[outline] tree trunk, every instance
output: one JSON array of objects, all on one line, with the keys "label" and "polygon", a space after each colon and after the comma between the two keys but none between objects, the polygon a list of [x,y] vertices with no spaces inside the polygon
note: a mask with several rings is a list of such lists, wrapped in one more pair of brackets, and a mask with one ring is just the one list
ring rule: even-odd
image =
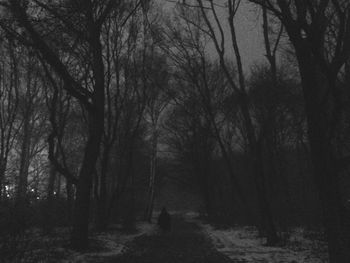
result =
[{"label": "tree trunk", "polygon": [[30,123],[30,115],[29,110],[25,114],[24,118],[23,131],[23,135],[21,143],[20,167],[19,172],[18,186],[17,193],[17,204],[21,206],[25,204],[27,192],[28,178],[28,171],[30,163],[30,156],[29,158],[30,152],[30,140],[31,142],[30,135],[31,130]]},{"label": "tree trunk", "polygon": [[101,175],[100,182],[98,203],[97,212],[97,229],[100,231],[105,231],[108,225],[107,206],[107,199],[108,201],[107,194],[107,173],[109,165],[109,159],[110,147],[106,144],[105,147],[103,151],[103,154],[101,164]]},{"label": "tree trunk", "polygon": [[127,198],[128,202],[126,208],[124,212],[124,226],[125,230],[130,231],[136,230],[135,229],[135,198],[136,200],[135,191],[135,179],[133,167],[134,158],[134,154],[133,143],[131,143],[130,151],[128,155],[128,161],[126,173],[127,178],[130,179],[129,185],[127,190]]},{"label": "tree trunk", "polygon": [[56,176],[57,176],[56,192],[56,194],[55,195],[57,200],[59,200],[61,196],[61,174],[58,173]]},{"label": "tree trunk", "polygon": [[89,211],[90,205],[90,199],[92,183],[92,179],[95,168],[96,162],[99,155],[100,145],[103,129],[103,117],[101,122],[98,118],[98,116],[94,116],[94,119],[90,123],[90,132],[85,151],[81,169],[78,182],[76,186],[76,197],[73,216],[73,229],[71,235],[71,244],[74,249],[86,249],[88,246]]},{"label": "tree trunk", "polygon": [[73,213],[74,203],[74,192],[73,185],[71,181],[66,179],[66,189],[67,201],[67,205],[68,221],[71,222],[72,222]]},{"label": "tree trunk", "polygon": [[21,145],[20,162],[18,181],[17,190],[16,196],[15,207],[17,229],[20,233],[25,230],[28,224],[28,220],[26,220],[28,217],[27,196],[28,178],[28,174],[30,162],[30,140],[31,142],[30,135],[30,118],[31,114],[28,108],[27,112],[24,112],[24,121],[23,125]]},{"label": "tree trunk", "polygon": [[157,139],[157,132],[156,125],[153,125],[152,132],[151,154],[150,167],[150,175],[149,184],[148,199],[146,213],[146,217],[145,219],[149,222],[151,222],[152,218],[154,204],[155,192],[156,172],[157,149],[158,140]]},{"label": "tree trunk", "polygon": [[272,212],[270,201],[268,200],[267,187],[264,166],[263,155],[261,146],[259,141],[256,146],[255,152],[254,165],[254,169],[253,174],[254,172],[256,186],[258,194],[258,203],[260,211],[260,218],[261,222],[260,222],[264,235],[267,239],[267,245],[273,246],[278,244],[279,240]]},{"label": "tree trunk", "polygon": [[349,232],[346,221],[350,219],[345,215],[347,214],[342,203],[342,198],[339,187],[339,170],[337,166],[336,146],[334,145],[332,132],[332,114],[336,103],[330,96],[325,97],[329,89],[333,88],[332,85],[337,85],[326,78],[322,71],[317,65],[317,61],[313,60],[309,53],[300,51],[297,54],[305,99],[308,128],[308,136],[310,145],[312,162],[314,169],[314,177],[319,193],[323,208],[325,229],[328,240],[329,254],[331,263],[350,262],[350,251]]},{"label": "tree trunk", "polygon": [[338,169],[336,165],[334,151],[324,131],[325,130],[319,127],[325,124],[321,117],[310,116],[314,121],[310,121],[309,130],[309,137],[314,168],[314,174],[317,184],[323,208],[325,229],[328,240],[330,262],[350,262],[349,239],[349,232],[346,226],[345,219],[349,220],[349,218],[344,218],[344,209],[342,205],[342,200],[339,188],[339,175],[337,171]]},{"label": "tree trunk", "polygon": [[46,207],[44,213],[46,216],[44,227],[44,232],[47,234],[51,233],[52,230],[54,226],[54,217],[55,205],[54,194],[56,174],[56,170],[53,164],[51,164],[50,169],[49,179],[47,191],[47,196]]},{"label": "tree trunk", "polygon": [[73,217],[73,227],[71,235],[71,244],[74,249],[86,249],[88,246],[89,213],[92,183],[93,175],[96,169],[96,163],[100,153],[100,147],[102,138],[104,131],[104,115],[105,87],[105,81],[104,66],[102,52],[102,46],[100,40],[101,27],[94,20],[92,12],[88,12],[88,26],[90,31],[89,41],[92,58],[92,68],[93,76],[95,81],[94,86],[94,91],[92,97],[93,107],[88,110],[88,122],[89,126],[88,139],[86,145],[78,182],[76,186],[76,198]]},{"label": "tree trunk", "polygon": [[0,202],[7,198],[6,193],[5,183],[6,185],[5,181],[4,183],[6,168],[7,164],[5,163],[8,161],[4,160],[0,160]]},{"label": "tree trunk", "polygon": [[278,237],[275,225],[271,207],[269,200],[268,201],[267,188],[264,167],[263,155],[261,141],[262,138],[257,139],[254,128],[251,118],[248,106],[249,105],[246,93],[241,93],[241,110],[245,123],[247,134],[247,138],[249,145],[249,150],[252,157],[253,165],[253,174],[255,182],[258,195],[258,204],[260,212],[260,218],[261,220],[260,225],[265,233],[267,238],[267,244],[272,246],[278,244]]},{"label": "tree trunk", "polygon": [[[211,220],[215,220],[215,213],[213,204],[211,196],[211,192],[210,171],[209,169],[201,171],[202,169],[198,165],[197,171],[197,175],[198,181],[200,185],[200,189],[202,194],[205,205],[205,208],[209,219]],[[206,164],[204,164],[205,166],[206,168]]]}]

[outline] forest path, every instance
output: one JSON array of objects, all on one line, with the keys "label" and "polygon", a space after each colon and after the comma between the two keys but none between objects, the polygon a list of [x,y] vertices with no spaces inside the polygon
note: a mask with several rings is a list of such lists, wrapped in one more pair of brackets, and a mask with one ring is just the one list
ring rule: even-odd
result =
[{"label": "forest path", "polygon": [[178,216],[172,216],[172,231],[169,233],[158,233],[151,235],[145,235],[138,237],[129,243],[127,251],[124,253],[115,257],[106,259],[104,262],[117,263],[225,263],[232,262],[230,259],[219,252],[213,247],[209,238],[200,232],[200,228],[194,223],[187,222],[182,218]]}]

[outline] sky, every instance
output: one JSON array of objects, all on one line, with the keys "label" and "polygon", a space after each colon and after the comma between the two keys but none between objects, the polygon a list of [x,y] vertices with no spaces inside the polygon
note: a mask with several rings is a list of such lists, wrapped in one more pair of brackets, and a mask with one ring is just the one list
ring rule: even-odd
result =
[{"label": "sky", "polygon": [[244,62],[244,68],[248,68],[252,65],[264,59],[264,47],[263,43],[262,22],[260,18],[259,12],[257,12],[256,7],[252,6],[247,0],[243,0],[237,15],[235,22],[236,22],[238,43],[241,50],[243,62]]},{"label": "sky", "polygon": [[[247,74],[251,66],[264,60],[264,49],[263,42],[262,25],[261,18],[259,13],[253,5],[247,0],[242,0],[241,4],[235,18],[236,32],[244,68]],[[231,45],[230,38],[226,37],[227,57],[232,56],[233,61],[234,59],[233,50]],[[226,10],[218,7],[218,14],[222,21],[226,20],[228,15]],[[165,0],[157,0],[162,4],[164,1],[165,8],[171,10],[173,4],[168,2]],[[209,47],[209,52],[214,55],[216,52],[213,45]],[[226,36],[230,36],[229,35],[229,29],[226,21],[223,23],[227,25],[227,27],[223,29],[227,32]],[[224,0],[219,0],[216,2],[222,1],[224,4]]]}]

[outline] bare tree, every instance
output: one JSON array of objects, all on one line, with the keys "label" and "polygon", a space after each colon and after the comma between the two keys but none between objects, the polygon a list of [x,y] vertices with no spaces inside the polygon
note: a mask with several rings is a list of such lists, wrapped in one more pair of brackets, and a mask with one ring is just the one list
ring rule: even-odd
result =
[{"label": "bare tree", "polygon": [[33,56],[27,53],[23,62],[23,78],[20,78],[20,106],[19,104],[21,123],[21,128],[19,134],[19,139],[18,139],[20,147],[19,160],[19,171],[17,191],[17,197],[16,197],[18,205],[23,208],[25,204],[27,192],[29,170],[32,153],[36,144],[34,141],[34,129],[38,128],[39,123],[37,117],[40,95],[41,94],[40,90],[41,88],[40,77],[38,73],[38,69],[35,65],[37,62]]},{"label": "bare tree", "polygon": [[145,88],[149,90],[145,112],[145,117],[150,126],[150,174],[148,192],[148,199],[145,214],[145,219],[149,221],[151,220],[153,210],[155,194],[157,167],[157,161],[158,141],[160,134],[161,117],[169,102],[169,97],[167,92],[167,88],[169,80],[169,70],[163,54],[157,54],[157,51],[151,50],[152,53],[148,55],[150,57],[148,63],[146,81],[146,86]]},{"label": "bare tree", "polygon": [[5,41],[2,45],[2,57],[0,75],[1,73],[1,90],[0,103],[1,107],[0,116],[0,195],[2,199],[4,194],[6,194],[4,190],[6,184],[5,175],[8,164],[9,154],[14,145],[18,131],[18,125],[16,125],[17,119],[19,99],[19,85],[18,80],[19,76],[19,59],[16,48],[11,41]]},{"label": "bare tree", "polygon": [[337,83],[338,76],[349,56],[350,50],[350,22],[349,18],[350,6],[347,1],[288,1],[281,0],[277,1],[251,1],[266,7],[281,20],[294,47],[299,67],[304,95],[308,125],[308,134],[314,171],[315,181],[318,188],[323,205],[324,219],[329,244],[330,262],[344,262],[350,260],[349,245],[349,231],[345,229],[344,206],[344,200],[339,188],[339,180],[341,172],[337,164],[344,156],[339,156],[336,143],[334,139],[341,121],[343,109],[341,101],[341,92]]},{"label": "bare tree", "polygon": [[[261,226],[266,234],[268,244],[273,245],[278,242],[278,238],[275,225],[266,187],[266,175],[263,169],[262,149],[261,138],[255,128],[254,121],[249,108],[249,100],[247,90],[247,85],[244,72],[244,68],[236,33],[236,26],[234,20],[237,11],[240,5],[240,1],[231,0],[225,1],[225,9],[228,15],[227,20],[220,19],[218,13],[218,8],[224,7],[217,4],[213,1],[207,1],[197,0],[189,4],[184,2],[182,5],[192,8],[199,8],[202,17],[204,21],[204,26],[197,23],[191,19],[187,21],[194,25],[207,35],[213,43],[219,59],[220,65],[232,90],[236,93],[239,98],[237,101],[240,111],[248,144],[249,153],[252,158],[252,164],[254,168],[255,185],[257,190],[261,221]],[[229,30],[228,38],[229,38],[230,47],[233,51],[235,59],[237,76],[234,74],[226,58],[227,52],[227,48],[226,44],[227,34],[224,30],[224,26],[227,26]]]},{"label": "bare tree", "polygon": [[[106,1],[97,4],[92,1],[85,2],[82,6],[80,1],[65,1],[53,3],[49,1],[36,1],[28,5],[22,1],[6,1],[1,4],[10,12],[12,21],[20,28],[27,33],[28,38],[24,39],[3,20],[2,24],[3,28],[25,43],[34,47],[41,57],[64,82],[64,88],[83,105],[87,112],[88,126],[88,137],[77,183],[76,200],[73,221],[73,229],[71,237],[71,243],[74,248],[85,248],[88,244],[88,234],[90,199],[92,180],[96,162],[100,152],[100,144],[104,130],[105,66],[103,62],[103,55],[101,39],[102,26],[112,11],[119,7],[120,2],[112,1]],[[56,48],[60,49],[65,45],[67,51],[75,54],[72,67],[71,61],[67,61],[61,55]],[[58,44],[57,38],[50,33],[53,26],[58,26],[64,33],[65,38]],[[76,68],[85,68],[87,64],[90,71],[76,72]],[[43,15],[37,18],[35,10],[41,10]],[[89,76],[89,82],[81,83],[80,79],[86,79],[85,76]],[[135,8],[141,4],[137,3]],[[47,20],[48,16],[52,19]]]}]

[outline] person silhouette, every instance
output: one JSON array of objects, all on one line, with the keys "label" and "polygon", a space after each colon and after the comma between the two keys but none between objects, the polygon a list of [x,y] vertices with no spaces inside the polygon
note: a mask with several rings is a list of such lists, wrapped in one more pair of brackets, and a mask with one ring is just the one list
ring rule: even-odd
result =
[{"label": "person silhouette", "polygon": [[167,211],[165,207],[163,207],[160,214],[158,218],[158,226],[163,230],[161,231],[167,232],[171,230],[171,219],[170,215]]}]

